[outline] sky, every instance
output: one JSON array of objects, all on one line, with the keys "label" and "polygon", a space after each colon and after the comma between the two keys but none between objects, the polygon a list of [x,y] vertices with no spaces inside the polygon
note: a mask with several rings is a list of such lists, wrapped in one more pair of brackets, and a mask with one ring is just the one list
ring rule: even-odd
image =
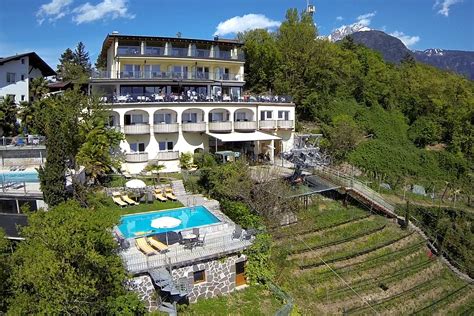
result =
[{"label": "sky", "polygon": [[[0,15],[0,56],[8,56],[23,52],[36,51],[54,70],[63,51],[68,48],[74,48],[81,40],[89,51],[92,64],[96,59],[106,35],[114,31],[129,35],[174,36],[180,31],[182,37],[210,39],[215,35],[225,38],[233,38],[237,32],[255,28],[264,28],[275,30],[284,19],[287,8],[296,8],[300,11],[306,8],[307,0],[109,0],[2,0]],[[437,48],[474,51],[474,0],[310,0],[316,8],[314,19],[320,35],[327,35],[341,26],[357,23],[372,29],[382,30],[401,39],[410,49],[417,50]]]}]

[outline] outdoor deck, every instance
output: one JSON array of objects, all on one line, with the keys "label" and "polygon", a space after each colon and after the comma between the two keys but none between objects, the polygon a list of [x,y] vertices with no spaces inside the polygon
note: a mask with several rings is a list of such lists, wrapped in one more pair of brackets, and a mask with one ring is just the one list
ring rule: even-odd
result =
[{"label": "outdoor deck", "polygon": [[129,248],[120,252],[120,255],[128,272],[134,274],[138,274],[149,270],[149,269],[172,266],[173,267],[179,267],[189,265],[195,262],[212,258],[217,258],[227,254],[242,251],[252,244],[252,239],[242,239],[232,238],[233,228],[227,226],[227,224],[222,224],[222,230],[218,230],[212,233],[206,233],[205,242],[203,246],[198,246],[191,249],[184,248],[184,245],[178,244],[170,245],[169,250],[165,253],[160,253],[148,256],[139,251],[136,247],[133,239],[129,240],[130,244]]}]

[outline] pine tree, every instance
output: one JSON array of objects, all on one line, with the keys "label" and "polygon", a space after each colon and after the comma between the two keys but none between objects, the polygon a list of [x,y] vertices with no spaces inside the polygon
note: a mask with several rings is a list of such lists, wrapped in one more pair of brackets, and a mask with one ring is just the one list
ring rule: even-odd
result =
[{"label": "pine tree", "polygon": [[89,58],[89,54],[85,49],[85,45],[81,42],[80,41],[77,45],[75,50],[73,54],[73,60],[75,64],[81,66],[81,67],[86,73],[90,73],[91,69],[91,66]]}]

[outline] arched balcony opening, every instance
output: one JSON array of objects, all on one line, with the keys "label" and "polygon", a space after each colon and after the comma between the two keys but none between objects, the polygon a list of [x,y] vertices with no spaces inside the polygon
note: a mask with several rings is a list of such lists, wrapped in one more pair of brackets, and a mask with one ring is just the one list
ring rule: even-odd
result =
[{"label": "arched balcony opening", "polygon": [[177,115],[176,111],[168,109],[161,109],[154,112],[153,119],[153,125],[154,133],[175,133],[179,131],[179,126],[177,122]]},{"label": "arched balcony opening", "polygon": [[183,132],[205,132],[206,130],[206,124],[204,118],[204,111],[200,109],[194,108],[190,108],[192,109],[186,109],[182,114],[182,128]]},{"label": "arched balcony opening", "polygon": [[209,131],[212,132],[231,132],[232,130],[232,121],[230,121],[230,113],[228,110],[224,109],[214,109],[209,112]]},{"label": "arched balcony opening", "polygon": [[137,110],[131,110],[126,112],[124,118],[124,133],[132,135],[143,134],[150,134],[149,116],[146,111],[135,109]]},{"label": "arched balcony opening", "polygon": [[241,108],[243,109],[239,109],[234,112],[234,130],[239,132],[254,131],[257,129],[257,123],[255,119],[255,116],[253,111],[249,109]]}]

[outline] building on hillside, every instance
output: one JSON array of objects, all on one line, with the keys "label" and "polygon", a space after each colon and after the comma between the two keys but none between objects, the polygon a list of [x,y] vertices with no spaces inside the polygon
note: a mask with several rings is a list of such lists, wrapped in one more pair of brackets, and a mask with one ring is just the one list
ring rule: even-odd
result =
[{"label": "building on hillside", "polygon": [[46,77],[56,75],[55,71],[42,59],[34,52],[31,52],[0,58],[0,99],[9,96],[13,97],[16,103],[23,101],[30,102],[30,83],[32,79],[39,77]]},{"label": "building on hillside", "polygon": [[89,88],[90,94],[98,94],[110,107],[110,126],[121,130],[126,136],[120,147],[125,153],[124,169],[132,174],[139,173],[148,164],[157,162],[166,166],[166,171],[179,171],[179,154],[190,152],[231,150],[240,152],[250,159],[264,158],[270,160],[280,153],[292,148],[295,122],[295,106],[287,96],[252,96],[244,94],[243,89],[245,76],[242,44],[236,41],[216,38],[212,40],[122,35],[115,32],[106,36],[100,55],[106,62],[105,70],[93,73]]}]

